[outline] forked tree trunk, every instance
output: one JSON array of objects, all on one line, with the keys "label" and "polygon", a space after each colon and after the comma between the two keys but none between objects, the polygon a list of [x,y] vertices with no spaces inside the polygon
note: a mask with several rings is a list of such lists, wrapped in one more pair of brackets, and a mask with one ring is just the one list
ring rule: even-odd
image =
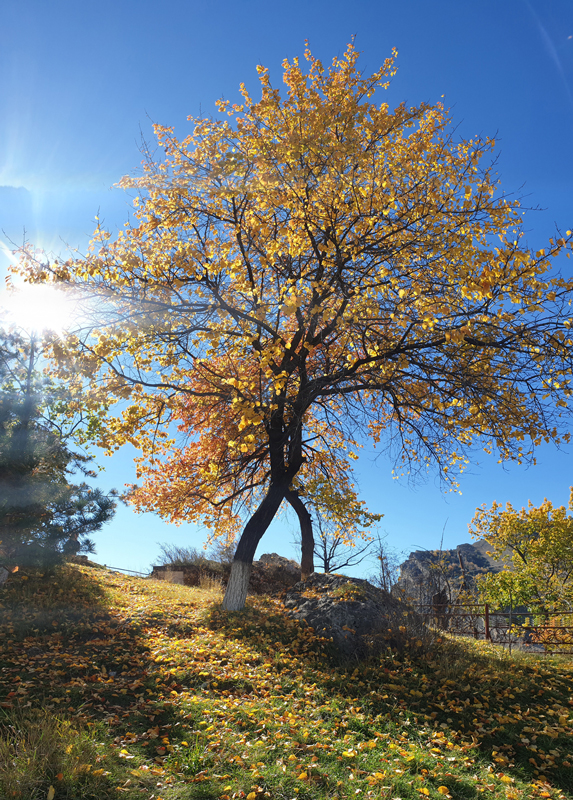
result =
[{"label": "forked tree trunk", "polygon": [[285,497],[297,514],[300,523],[301,539],[301,580],[306,580],[314,571],[314,542],[312,520],[311,516],[303,502],[295,490],[290,490],[286,493]]},{"label": "forked tree trunk", "polygon": [[258,543],[269,526],[277,512],[288,488],[283,485],[271,485],[267,493],[254,513],[247,523],[239,541],[232,565],[223,603],[223,608],[229,611],[237,611],[242,609],[245,605],[253,559]]}]

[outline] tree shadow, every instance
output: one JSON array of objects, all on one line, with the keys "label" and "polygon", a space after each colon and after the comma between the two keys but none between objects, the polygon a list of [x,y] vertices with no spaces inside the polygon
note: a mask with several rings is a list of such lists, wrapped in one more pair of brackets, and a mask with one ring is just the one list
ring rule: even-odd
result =
[{"label": "tree shadow", "polygon": [[[280,675],[286,692],[304,693],[300,680],[301,670],[312,670],[317,699],[337,696],[353,707],[359,701],[363,714],[347,721],[347,729],[368,738],[380,729],[380,720],[425,727],[436,732],[435,742],[438,749],[450,740],[461,745],[472,758],[491,764],[493,770],[527,782],[544,781],[565,792],[573,791],[573,765],[567,758],[571,751],[572,724],[568,719],[570,707],[570,666],[558,669],[533,657],[512,656],[490,646],[481,647],[472,640],[452,639],[436,634],[423,642],[400,631],[390,634],[386,642],[379,638],[368,655],[361,643],[355,656],[339,653],[334,646],[280,612],[252,606],[241,612],[227,615],[216,609],[211,612],[210,624],[224,631],[226,636],[238,640],[248,640],[250,648],[258,651],[262,658],[272,657],[274,668]],[[457,781],[454,797],[475,797],[475,787],[468,782],[463,789]]]}]

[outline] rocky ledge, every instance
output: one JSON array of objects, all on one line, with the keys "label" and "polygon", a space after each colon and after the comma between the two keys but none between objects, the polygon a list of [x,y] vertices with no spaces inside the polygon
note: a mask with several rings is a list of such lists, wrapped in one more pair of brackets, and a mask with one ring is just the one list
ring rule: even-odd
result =
[{"label": "rocky ledge", "polygon": [[374,586],[367,581],[338,574],[313,573],[307,580],[298,582],[285,593],[284,606],[292,616],[309,624],[319,635],[331,640],[343,655],[364,655],[373,639],[380,637],[386,638],[408,621],[411,626],[412,611],[405,604],[388,593]]}]

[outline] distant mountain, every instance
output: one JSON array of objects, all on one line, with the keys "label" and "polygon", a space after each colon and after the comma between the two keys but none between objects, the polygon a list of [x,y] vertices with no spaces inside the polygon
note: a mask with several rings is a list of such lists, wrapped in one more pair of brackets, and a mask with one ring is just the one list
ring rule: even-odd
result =
[{"label": "distant mountain", "polygon": [[432,598],[437,592],[444,590],[451,601],[455,600],[465,584],[467,589],[472,590],[475,586],[475,579],[479,576],[492,572],[499,572],[503,567],[503,561],[496,561],[487,553],[492,547],[484,540],[480,540],[475,543],[464,543],[451,550],[420,550],[412,552],[400,568],[400,575],[396,588],[397,592],[411,599],[415,603],[428,604],[432,602]]}]

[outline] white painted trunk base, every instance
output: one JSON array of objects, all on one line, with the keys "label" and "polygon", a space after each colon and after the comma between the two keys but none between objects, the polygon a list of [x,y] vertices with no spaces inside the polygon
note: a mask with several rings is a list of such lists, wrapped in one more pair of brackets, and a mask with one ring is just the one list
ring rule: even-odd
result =
[{"label": "white painted trunk base", "polygon": [[223,609],[230,611],[238,611],[243,609],[245,605],[252,565],[241,561],[233,561],[229,578],[223,602]]}]

